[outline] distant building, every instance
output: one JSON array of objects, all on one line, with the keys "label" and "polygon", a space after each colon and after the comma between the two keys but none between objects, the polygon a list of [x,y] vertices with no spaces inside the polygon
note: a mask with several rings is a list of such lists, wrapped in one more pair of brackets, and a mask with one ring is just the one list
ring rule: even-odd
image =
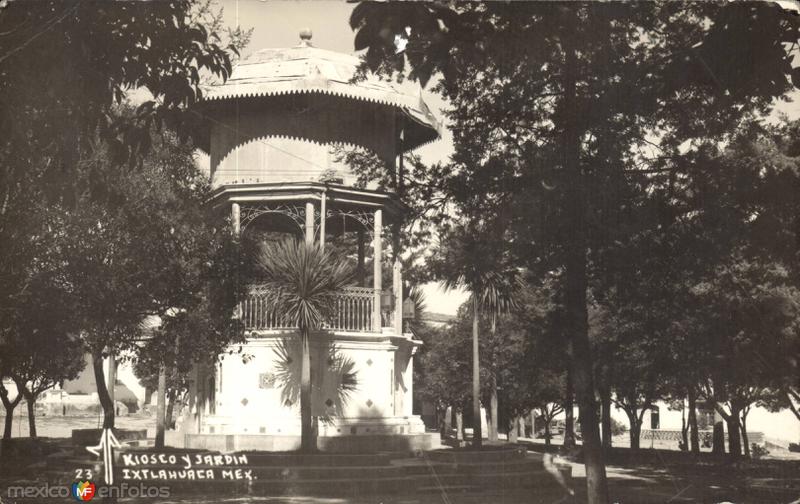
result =
[{"label": "distant building", "polygon": [[[86,354],[84,368],[74,380],[65,380],[61,388],[67,395],[60,395],[60,401],[65,403],[64,411],[68,414],[76,408],[83,410],[95,406],[99,408],[100,404],[97,395],[97,387],[94,375],[91,355]],[[121,403],[126,407],[127,411],[120,411],[120,413],[136,413],[144,404],[144,390],[134,375],[130,366],[126,364],[117,366],[117,377],[114,389],[114,397],[116,402]],[[107,362],[104,368],[107,378],[108,372]],[[81,398],[77,396],[86,396]]]},{"label": "distant building", "polygon": [[434,327],[447,327],[453,324],[457,316],[452,315],[437,313],[425,312],[422,317],[422,321]]}]

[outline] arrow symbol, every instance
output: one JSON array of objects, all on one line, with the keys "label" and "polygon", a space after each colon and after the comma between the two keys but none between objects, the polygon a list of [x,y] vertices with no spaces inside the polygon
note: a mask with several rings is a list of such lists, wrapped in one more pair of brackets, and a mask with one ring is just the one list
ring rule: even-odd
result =
[{"label": "arrow symbol", "polygon": [[86,447],[85,449],[96,456],[100,456],[100,450],[103,450],[104,474],[105,482],[110,485],[113,484],[113,448],[121,449],[121,445],[113,433],[112,429],[103,429],[100,440],[98,445]]}]

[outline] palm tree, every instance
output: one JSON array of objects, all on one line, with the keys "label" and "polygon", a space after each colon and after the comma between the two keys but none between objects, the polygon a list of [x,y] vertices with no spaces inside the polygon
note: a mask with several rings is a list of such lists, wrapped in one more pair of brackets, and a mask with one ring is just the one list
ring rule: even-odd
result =
[{"label": "palm tree", "polygon": [[[497,321],[500,316],[509,312],[517,306],[517,295],[520,289],[519,279],[515,274],[511,277],[504,277],[492,270],[485,275],[480,293],[480,306],[489,318],[490,324],[491,339],[496,341]],[[489,440],[498,441],[498,390],[496,365],[497,355],[492,355],[492,370],[490,376],[490,427]],[[496,346],[492,345],[494,352]]]},{"label": "palm tree", "polygon": [[353,272],[349,264],[330,250],[325,251],[318,244],[307,244],[291,238],[283,241],[265,245],[257,260],[258,265],[263,273],[267,295],[267,303],[271,309],[276,310],[298,327],[301,339],[300,401],[301,411],[301,451],[307,453],[316,451],[316,442],[312,425],[310,348],[309,341],[311,333],[320,329],[325,321],[331,318],[335,311],[336,296],[352,280]]},{"label": "palm tree", "polygon": [[519,274],[517,269],[510,264],[505,242],[495,234],[486,231],[493,228],[486,223],[479,222],[456,226],[450,232],[446,241],[433,265],[434,272],[442,279],[443,286],[447,289],[462,288],[469,292],[473,315],[472,332],[473,365],[472,388],[473,410],[473,448],[480,448],[482,444],[482,435],[480,405],[480,379],[479,324],[482,310],[487,311],[493,332],[498,315],[509,310],[515,303],[515,296],[519,289]]}]

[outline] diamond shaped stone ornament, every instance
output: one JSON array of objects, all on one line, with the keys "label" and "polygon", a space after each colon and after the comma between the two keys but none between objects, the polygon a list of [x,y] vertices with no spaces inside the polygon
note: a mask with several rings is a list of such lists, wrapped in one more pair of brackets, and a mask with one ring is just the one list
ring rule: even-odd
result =
[{"label": "diamond shaped stone ornament", "polygon": [[247,398],[243,398],[241,401],[241,404],[246,407],[249,402]]},{"label": "diamond shaped stone ornament", "polygon": [[325,402],[326,406],[328,407],[332,407],[334,403],[329,397]]},{"label": "diamond shaped stone ornament", "polygon": [[373,362],[371,358],[366,361],[367,365],[371,366],[373,363]]},{"label": "diamond shaped stone ornament", "polygon": [[368,407],[372,407],[373,403],[371,400],[372,399],[368,399],[366,403]]}]

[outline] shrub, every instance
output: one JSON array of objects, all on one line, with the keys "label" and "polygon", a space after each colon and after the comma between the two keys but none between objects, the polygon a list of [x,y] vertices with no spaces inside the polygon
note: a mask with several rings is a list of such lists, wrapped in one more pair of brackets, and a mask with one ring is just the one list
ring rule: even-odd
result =
[{"label": "shrub", "polygon": [[771,453],[764,447],[755,443],[751,443],[751,455],[753,459],[757,460]]},{"label": "shrub", "polygon": [[618,436],[623,434],[627,432],[627,425],[624,423],[619,421],[612,417],[611,419],[611,430],[612,436]]}]

